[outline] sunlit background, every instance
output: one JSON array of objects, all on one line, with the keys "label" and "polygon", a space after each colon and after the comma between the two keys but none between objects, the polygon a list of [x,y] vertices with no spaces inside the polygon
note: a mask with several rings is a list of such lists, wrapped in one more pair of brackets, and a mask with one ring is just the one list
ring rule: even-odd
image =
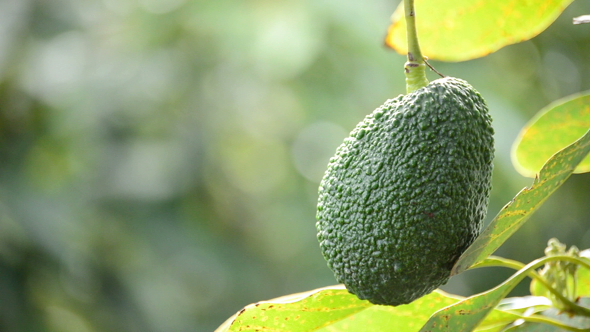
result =
[{"label": "sunlit background", "polygon": [[[243,306],[257,301],[334,284],[335,280],[321,256],[315,235],[315,208],[318,184],[330,156],[356,123],[387,99],[404,92],[403,57],[382,46],[390,16],[399,1],[301,0],[246,1],[132,0],[4,0],[0,2],[0,331],[42,331],[87,332],[110,331],[211,331]],[[510,162],[510,146],[522,126],[538,110],[555,99],[590,88],[590,25],[571,25],[572,17],[589,13],[586,1],[575,1],[550,28],[531,41],[507,47],[483,59],[460,63],[431,62],[444,74],[466,79],[487,98],[495,121],[497,148],[493,191],[488,221],[522,188],[533,181],[517,174]],[[580,248],[590,248],[590,175],[574,175],[497,254],[527,262],[542,255],[547,240],[552,237]],[[511,272],[500,269],[468,272],[452,279],[444,289],[466,295],[494,286]],[[514,294],[525,294],[528,285],[524,284]]]}]

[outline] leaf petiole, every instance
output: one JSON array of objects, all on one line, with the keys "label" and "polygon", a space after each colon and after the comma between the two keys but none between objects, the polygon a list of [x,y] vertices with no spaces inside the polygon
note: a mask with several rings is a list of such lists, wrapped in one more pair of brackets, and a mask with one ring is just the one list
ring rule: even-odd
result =
[{"label": "leaf petiole", "polygon": [[426,77],[426,65],[420,49],[416,27],[415,19],[416,17],[414,6],[414,0],[404,0],[404,7],[407,31],[408,55],[408,60],[405,64],[406,85],[407,93],[411,93],[423,87],[427,86],[430,83]]}]

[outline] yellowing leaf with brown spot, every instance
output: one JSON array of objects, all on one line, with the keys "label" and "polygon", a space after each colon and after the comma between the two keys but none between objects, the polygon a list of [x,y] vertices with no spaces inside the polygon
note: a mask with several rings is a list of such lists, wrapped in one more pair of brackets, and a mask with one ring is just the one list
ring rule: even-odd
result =
[{"label": "yellowing leaf with brown spot", "polygon": [[[549,26],[573,0],[415,0],[416,22],[422,53],[430,59],[453,62],[469,60],[484,56],[496,51],[505,46],[530,39],[539,34]],[[392,16],[392,22],[385,40],[386,45],[394,49],[401,54],[407,54],[406,26],[402,2]]]},{"label": "yellowing leaf with brown spot", "polygon": [[[341,285],[336,285],[266,301],[250,304],[229,319],[216,330],[216,332],[247,331],[300,332],[381,331],[416,332],[425,324],[434,312],[460,301],[463,298],[437,290],[409,304],[395,307],[389,306],[374,305],[351,294]],[[497,310],[493,310],[487,319],[481,322],[479,328],[488,332],[490,326],[507,325],[519,317],[507,312]]]}]

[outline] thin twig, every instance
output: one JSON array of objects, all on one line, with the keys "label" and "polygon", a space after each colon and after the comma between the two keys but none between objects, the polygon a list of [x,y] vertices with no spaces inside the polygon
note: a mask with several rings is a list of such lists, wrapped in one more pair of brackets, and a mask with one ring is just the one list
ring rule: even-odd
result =
[{"label": "thin twig", "polygon": [[427,60],[429,58],[425,57],[424,56],[424,61],[425,63],[430,69],[443,78],[447,77],[438,71],[431,65],[429,63]]}]

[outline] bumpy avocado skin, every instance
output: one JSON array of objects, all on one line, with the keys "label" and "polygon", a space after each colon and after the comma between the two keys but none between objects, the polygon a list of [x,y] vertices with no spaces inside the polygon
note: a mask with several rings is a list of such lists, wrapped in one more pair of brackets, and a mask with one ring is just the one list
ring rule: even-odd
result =
[{"label": "bumpy avocado skin", "polygon": [[320,184],[316,226],[322,252],[338,281],[344,284],[350,292],[375,304],[392,305],[407,304],[446,283],[455,262],[481,231],[490,192],[494,150],[492,121],[484,100],[476,90],[463,80],[447,77],[431,82],[428,86],[407,95],[388,100],[358,124],[331,159],[324,177]]}]

